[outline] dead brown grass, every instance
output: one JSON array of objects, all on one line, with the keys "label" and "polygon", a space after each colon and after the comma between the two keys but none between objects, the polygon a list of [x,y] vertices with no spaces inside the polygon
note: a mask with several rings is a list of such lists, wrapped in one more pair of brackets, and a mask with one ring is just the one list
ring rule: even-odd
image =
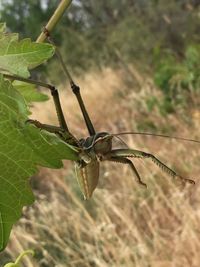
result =
[{"label": "dead brown grass", "polygon": [[[2,255],[1,259],[13,258],[24,249],[33,248],[36,252],[36,260],[27,260],[24,266],[33,267],[55,266],[84,267],[94,266],[105,267],[134,267],[200,267],[200,233],[199,229],[200,221],[199,159],[198,146],[183,142],[138,136],[130,136],[126,138],[129,146],[153,153],[159,157],[166,163],[181,173],[196,178],[196,187],[187,186],[183,188],[178,182],[172,180],[157,169],[151,162],[135,160],[139,171],[149,187],[145,190],[136,184],[129,169],[125,166],[114,164],[102,164],[102,169],[99,186],[91,200],[83,201],[76,183],[71,163],[67,162],[62,170],[52,170],[42,169],[37,177],[33,178],[35,186],[36,200],[34,206],[25,209],[23,219],[14,227],[9,245]],[[145,100],[149,94],[159,96],[150,79],[139,77],[141,89],[137,90],[124,84],[124,76],[122,71],[113,71],[109,69],[101,73],[91,73],[79,81],[88,110],[97,130],[115,132],[136,129],[137,124],[144,121],[151,120],[157,125],[158,131],[163,128],[173,130],[173,134],[195,138],[199,130],[199,114],[195,109],[188,115],[190,120],[190,127],[178,116],[160,117],[156,109],[152,114],[148,113]],[[87,135],[77,104],[73,96],[65,86],[61,92],[62,102],[70,128],[79,138]],[[32,117],[46,123],[56,124],[56,119],[52,101],[34,106]]]}]

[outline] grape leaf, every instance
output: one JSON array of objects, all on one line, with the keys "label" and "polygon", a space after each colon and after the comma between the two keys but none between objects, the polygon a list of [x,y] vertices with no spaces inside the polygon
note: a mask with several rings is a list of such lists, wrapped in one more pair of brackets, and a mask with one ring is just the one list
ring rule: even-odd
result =
[{"label": "grape leaf", "polygon": [[48,96],[42,93],[37,90],[36,91],[35,85],[26,83],[24,82],[14,81],[13,85],[20,93],[24,98],[27,103],[35,102],[39,102],[46,101],[50,98]]},{"label": "grape leaf", "polygon": [[16,89],[15,89],[10,81],[4,79],[2,74],[0,76],[0,171],[1,169],[0,178],[0,251],[4,249],[8,241],[12,225],[20,218],[22,209],[23,206],[31,204],[34,200],[32,192],[29,185],[28,178],[34,174],[35,174],[39,165],[52,168],[62,168],[62,159],[78,160],[78,153],[76,149],[63,142],[57,137],[54,135],[44,131],[40,131],[32,125],[26,123],[28,111],[24,99]]},{"label": "grape leaf", "polygon": [[54,52],[54,48],[51,44],[30,42],[32,41],[29,38],[19,41],[18,34],[12,33],[6,33],[5,24],[0,24],[0,70],[8,72],[15,75],[27,78],[30,74],[28,69],[34,68],[39,65],[52,56]]},{"label": "grape leaf", "polygon": [[[6,23],[0,23],[0,38],[3,38],[1,37],[7,35],[6,30]],[[13,39],[13,41],[16,40],[16,42],[18,38],[18,34],[16,33],[11,33],[9,32],[10,39]]]}]

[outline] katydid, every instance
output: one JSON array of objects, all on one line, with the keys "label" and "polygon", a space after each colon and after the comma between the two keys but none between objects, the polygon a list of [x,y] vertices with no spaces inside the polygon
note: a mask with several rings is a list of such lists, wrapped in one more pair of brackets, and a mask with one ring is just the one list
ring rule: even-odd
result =
[{"label": "katydid", "polygon": [[[130,158],[139,158],[143,159],[147,158],[152,160],[161,170],[174,178],[177,178],[184,182],[187,182],[191,184],[196,184],[192,179],[185,178],[176,173],[176,172],[167,166],[152,154],[137,150],[128,148],[124,149],[113,149],[112,146],[113,138],[121,135],[132,134],[151,135],[160,137],[171,138],[200,143],[200,141],[185,138],[168,136],[168,135],[145,133],[131,132],[127,132],[115,134],[111,134],[107,132],[96,132],[85,106],[80,91],[80,87],[75,84],[57,48],[56,49],[56,54],[70,83],[71,88],[76,97],[86,125],[87,129],[89,133],[89,137],[78,140],[69,130],[62,110],[58,90],[53,86],[46,83],[4,74],[5,78],[22,81],[39,85],[50,89],[54,102],[59,124],[59,126],[54,126],[41,123],[39,121],[30,119],[26,122],[33,124],[38,128],[55,134],[65,142],[76,147],[79,152],[79,160],[75,161],[75,171],[79,185],[85,199],[91,198],[93,192],[97,186],[99,178],[99,170],[100,162],[107,161],[129,165],[133,172],[138,183],[146,188],[147,186],[142,180],[136,168]],[[53,44],[56,47],[49,34],[48,30],[44,28],[44,32],[48,38],[49,42]]]},{"label": "katydid", "polygon": [[115,134],[111,134],[106,132],[96,132],[87,111],[80,92],[80,87],[76,85],[70,75],[70,83],[72,91],[76,97],[86,124],[87,129],[89,133],[89,137],[78,140],[69,130],[61,106],[59,95],[57,89],[52,85],[45,83],[10,75],[4,74],[5,78],[18,80],[39,85],[50,89],[54,102],[59,124],[59,127],[41,123],[39,121],[30,119],[26,122],[33,124],[38,128],[55,134],[61,138],[65,142],[76,147],[79,152],[79,160],[75,162],[75,170],[78,182],[81,190],[85,199],[91,198],[93,192],[97,186],[99,178],[99,170],[100,162],[107,161],[129,165],[133,172],[138,183],[145,187],[147,186],[142,180],[136,168],[130,158],[139,158],[143,159],[147,158],[152,160],[164,172],[175,178],[177,178],[184,182],[195,184],[195,182],[191,179],[182,177],[166,165],[153,155],[142,151],[128,148],[124,149],[113,149],[112,144],[113,138],[121,135],[132,134],[152,135],[155,136],[170,138],[200,143],[200,141],[178,137],[172,137],[167,135],[146,133],[131,132],[127,132]]}]

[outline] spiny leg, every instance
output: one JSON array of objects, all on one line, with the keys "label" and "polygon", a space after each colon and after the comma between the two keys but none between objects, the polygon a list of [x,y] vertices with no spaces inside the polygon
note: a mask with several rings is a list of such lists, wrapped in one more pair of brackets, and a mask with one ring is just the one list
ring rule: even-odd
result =
[{"label": "spiny leg", "polygon": [[125,164],[128,164],[131,168],[137,179],[137,182],[143,186],[147,187],[146,183],[145,183],[142,181],[140,176],[137,170],[132,161],[126,158],[122,157],[113,157],[106,160],[108,160],[114,162]]},{"label": "spiny leg", "polygon": [[196,184],[195,183],[193,180],[186,178],[183,177],[178,174],[163,163],[153,155],[145,152],[133,149],[114,149],[116,150],[112,150],[110,153],[106,154],[106,159],[108,159],[114,157],[126,157],[145,158],[149,158],[162,170],[166,173],[173,177],[173,178],[177,178],[185,182],[188,182],[192,184]]},{"label": "spiny leg", "polygon": [[78,103],[84,118],[90,136],[95,135],[95,130],[90,118],[83,101],[80,91],[80,87],[76,85],[71,76],[64,62],[60,53],[50,35],[49,31],[45,28],[44,27],[44,32],[46,35],[50,43],[54,45],[56,49],[56,54],[63,68],[64,72],[68,78],[69,80],[72,91],[75,95],[77,99]]}]

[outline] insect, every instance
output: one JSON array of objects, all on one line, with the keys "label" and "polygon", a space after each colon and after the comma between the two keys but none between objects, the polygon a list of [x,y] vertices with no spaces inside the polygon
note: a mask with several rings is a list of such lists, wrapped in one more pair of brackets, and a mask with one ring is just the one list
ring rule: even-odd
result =
[{"label": "insect", "polygon": [[145,133],[128,132],[116,134],[111,134],[107,132],[96,132],[85,106],[80,91],[80,87],[76,85],[63,62],[58,50],[57,50],[57,55],[70,82],[71,88],[76,97],[86,125],[89,135],[87,138],[83,138],[79,140],[70,132],[64,116],[60,101],[58,90],[52,85],[41,82],[37,82],[30,79],[25,79],[18,77],[6,75],[9,78],[23,81],[31,83],[36,83],[41,86],[46,87],[50,89],[54,102],[59,124],[59,126],[54,126],[41,123],[39,121],[30,119],[26,122],[33,124],[38,128],[55,134],[61,138],[65,142],[77,148],[79,152],[79,160],[75,162],[75,171],[79,185],[85,199],[90,199],[97,185],[99,178],[99,169],[101,161],[109,161],[128,165],[131,169],[138,183],[142,186],[147,187],[146,183],[143,182],[134,164],[129,158],[140,158],[142,159],[147,158],[151,160],[164,172],[174,178],[177,178],[184,182],[195,184],[193,180],[183,177],[167,166],[152,154],[144,152],[139,150],[127,148],[125,149],[113,149],[112,146],[114,137],[127,134],[136,134],[151,135],[163,137],[167,137],[196,142],[200,142],[195,140],[177,137],[172,137],[165,135],[160,135]]}]

